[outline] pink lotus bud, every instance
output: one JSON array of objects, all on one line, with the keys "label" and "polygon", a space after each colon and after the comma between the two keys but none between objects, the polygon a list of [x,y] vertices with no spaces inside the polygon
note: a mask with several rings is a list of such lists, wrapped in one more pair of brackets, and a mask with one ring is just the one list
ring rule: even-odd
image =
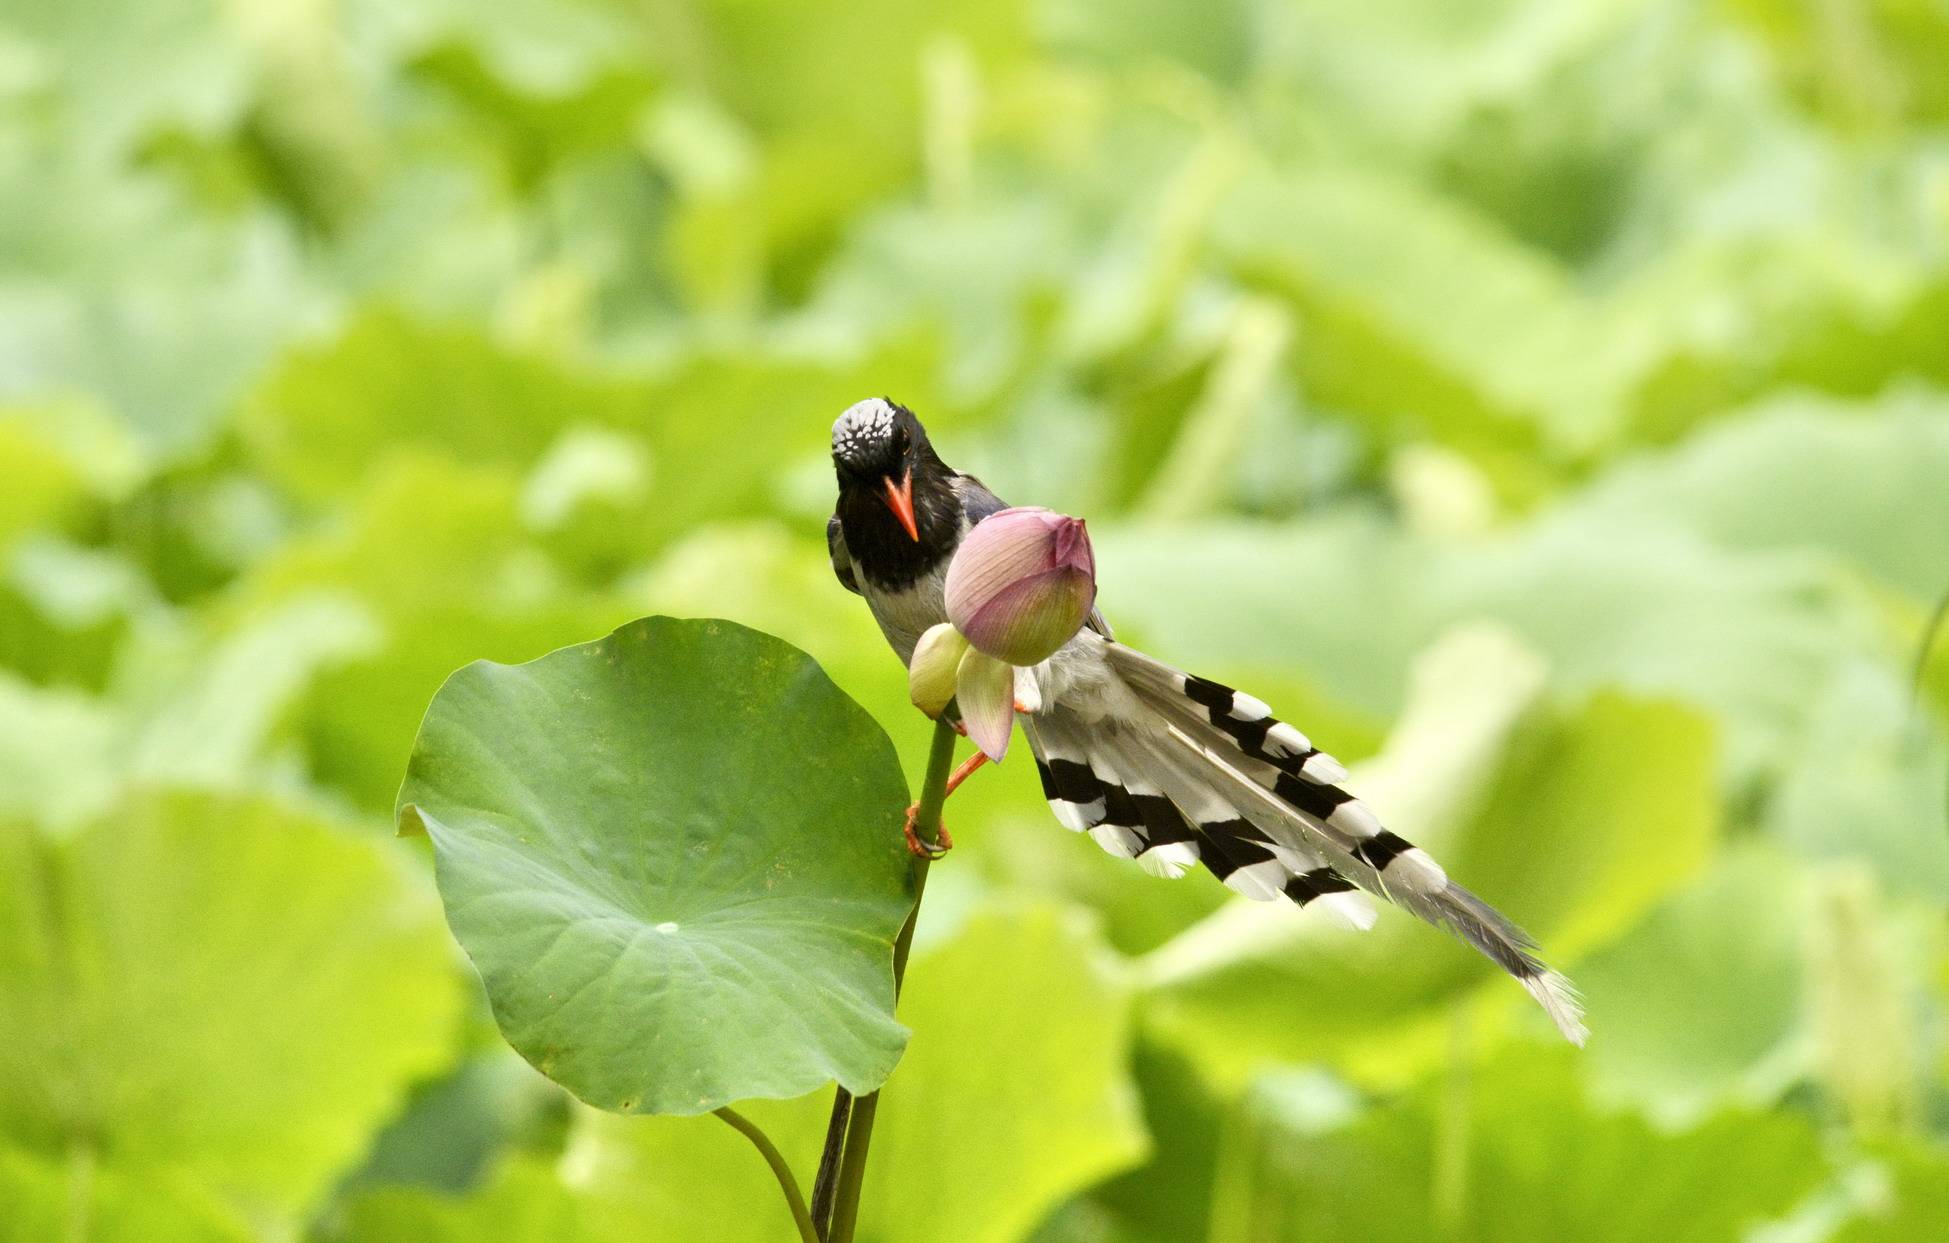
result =
[{"label": "pink lotus bud", "polygon": [[945,583],[945,604],[951,622],[978,650],[1011,665],[1032,667],[1055,653],[1084,625],[1095,603],[1094,558],[1083,521],[1044,509],[1014,507],[989,516],[968,533],[950,564]]}]

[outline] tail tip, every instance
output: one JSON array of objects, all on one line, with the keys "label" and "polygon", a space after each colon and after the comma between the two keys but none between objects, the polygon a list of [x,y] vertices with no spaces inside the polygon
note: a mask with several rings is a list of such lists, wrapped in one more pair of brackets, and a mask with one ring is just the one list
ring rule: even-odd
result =
[{"label": "tail tip", "polygon": [[1562,1036],[1574,1046],[1584,1048],[1589,1035],[1580,998],[1575,987],[1568,978],[1553,970],[1545,970],[1539,974],[1523,977],[1521,983],[1543,1009]]}]

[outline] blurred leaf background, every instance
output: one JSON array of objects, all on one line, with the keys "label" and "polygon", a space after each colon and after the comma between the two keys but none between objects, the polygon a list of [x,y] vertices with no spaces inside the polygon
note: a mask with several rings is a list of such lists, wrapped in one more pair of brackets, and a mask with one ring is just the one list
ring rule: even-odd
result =
[{"label": "blurred leaf background", "polygon": [[[920,410],[949,459],[1009,496],[1088,515],[1097,531],[1105,606],[1127,640],[1262,695],[1350,761],[1369,800],[1535,933],[1587,990],[1595,1036],[1584,1054],[1554,1047],[1517,989],[1403,918],[1362,937],[1120,865],[1054,826],[1018,763],[957,795],[903,1014],[918,1033],[888,1092],[862,1237],[954,1243],[1252,1243],[1320,1239],[1934,1239],[1949,1218],[1948,645],[1915,655],[1949,579],[1949,7],[1940,0],[944,0],[406,0],[9,0],[0,37],[0,1240],[764,1241],[790,1229],[758,1160],[716,1121],[599,1117],[571,1105],[502,1046],[439,916],[423,851],[389,839],[388,814],[418,717],[445,673],[472,659],[525,660],[650,612],[734,617],[807,648],[890,729],[914,774],[927,735],[867,614],[826,568],[827,425],[852,400],[885,392]],[[825,1101],[754,1105],[810,1177]]]}]

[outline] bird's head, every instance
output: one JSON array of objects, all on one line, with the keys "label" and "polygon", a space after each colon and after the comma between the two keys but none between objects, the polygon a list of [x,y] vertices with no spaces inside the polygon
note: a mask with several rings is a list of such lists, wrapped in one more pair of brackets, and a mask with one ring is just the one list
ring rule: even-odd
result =
[{"label": "bird's head", "polygon": [[871,494],[883,503],[909,539],[920,542],[922,513],[916,510],[915,483],[917,474],[925,487],[942,467],[929,443],[924,429],[912,411],[883,397],[858,402],[842,413],[832,428],[832,455],[842,494]]}]

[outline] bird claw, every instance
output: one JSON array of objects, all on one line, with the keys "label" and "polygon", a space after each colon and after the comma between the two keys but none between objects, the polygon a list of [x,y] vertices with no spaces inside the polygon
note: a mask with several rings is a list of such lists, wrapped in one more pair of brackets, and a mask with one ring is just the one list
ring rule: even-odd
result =
[{"label": "bird claw", "polygon": [[904,840],[910,853],[919,859],[936,860],[953,848],[953,840],[944,823],[938,826],[938,845],[925,842],[917,835],[915,822],[919,809],[919,803],[914,803],[907,809],[903,831]]}]

